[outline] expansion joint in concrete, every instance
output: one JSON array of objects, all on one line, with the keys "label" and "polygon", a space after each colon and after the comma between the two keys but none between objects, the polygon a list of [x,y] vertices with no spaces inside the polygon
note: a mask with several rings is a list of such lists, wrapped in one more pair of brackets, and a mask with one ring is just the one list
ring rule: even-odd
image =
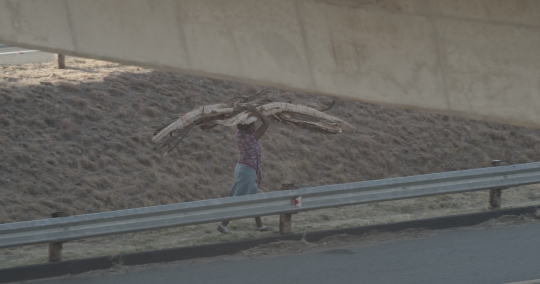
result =
[{"label": "expansion joint in concrete", "polygon": [[298,21],[301,29],[303,45],[305,49],[305,53],[308,66],[313,89],[316,89],[316,82],[313,74],[313,70],[311,62],[311,55],[308,47],[307,38],[304,22],[302,14],[300,10],[300,7],[299,0],[295,0],[295,7]]}]

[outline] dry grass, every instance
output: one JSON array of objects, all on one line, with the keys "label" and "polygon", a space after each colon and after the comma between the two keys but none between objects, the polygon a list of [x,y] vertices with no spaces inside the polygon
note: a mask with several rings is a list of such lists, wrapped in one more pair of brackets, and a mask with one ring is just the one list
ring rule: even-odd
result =
[{"label": "dry grass", "polygon": [[[204,104],[223,101],[234,96],[251,95],[258,87],[90,60],[70,59],[66,70],[56,70],[53,64],[45,64],[4,67],[0,76],[0,170],[0,223],[47,218],[54,211],[65,211],[72,215],[223,197],[227,195],[237,157],[233,128],[218,128],[205,132],[196,130],[189,134],[178,149],[165,158],[153,152],[150,140],[153,130],[175,116]],[[294,183],[301,187],[368,180],[485,167],[495,158],[518,164],[540,160],[540,131],[367,104],[340,99],[329,113],[347,120],[358,128],[358,132],[332,136],[309,133],[300,129],[273,123],[262,141],[264,156],[264,177],[262,191],[277,191],[283,183]],[[295,231],[301,231],[372,224],[484,210],[487,206],[487,193],[472,193],[463,195],[444,196],[327,210],[295,215]],[[129,251],[239,239],[260,236],[252,231],[252,219],[231,223],[235,234],[228,236],[217,235],[213,224],[119,236],[69,243],[66,253],[66,259]],[[5,266],[39,262],[45,258],[44,246],[37,246],[35,251],[24,248],[0,250],[0,263]],[[272,90],[275,99],[323,107],[329,104],[332,98],[310,94]],[[504,206],[540,204],[540,190],[536,187],[528,187],[513,194],[503,193]],[[264,234],[276,234],[276,217],[265,217],[275,230]],[[94,242],[111,243],[98,246]]]}]

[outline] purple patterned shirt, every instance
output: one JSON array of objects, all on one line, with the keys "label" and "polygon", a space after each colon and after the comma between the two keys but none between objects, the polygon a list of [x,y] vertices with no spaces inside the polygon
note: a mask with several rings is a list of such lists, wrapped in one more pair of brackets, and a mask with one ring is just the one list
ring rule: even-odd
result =
[{"label": "purple patterned shirt", "polygon": [[259,185],[262,181],[262,158],[261,147],[260,143],[256,139],[255,133],[249,134],[243,131],[238,130],[236,134],[236,138],[237,146],[239,150],[239,156],[238,163],[247,165],[254,169],[256,173],[258,180]]}]

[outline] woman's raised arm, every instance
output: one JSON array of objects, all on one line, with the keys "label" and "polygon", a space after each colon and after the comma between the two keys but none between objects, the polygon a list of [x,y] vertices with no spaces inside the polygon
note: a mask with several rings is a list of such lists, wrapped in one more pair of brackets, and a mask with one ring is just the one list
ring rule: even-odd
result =
[{"label": "woman's raised arm", "polygon": [[259,140],[263,135],[265,133],[269,126],[269,119],[261,112],[255,107],[250,105],[246,106],[246,109],[255,113],[261,119],[262,123],[262,124],[255,132],[256,141],[257,140]]}]

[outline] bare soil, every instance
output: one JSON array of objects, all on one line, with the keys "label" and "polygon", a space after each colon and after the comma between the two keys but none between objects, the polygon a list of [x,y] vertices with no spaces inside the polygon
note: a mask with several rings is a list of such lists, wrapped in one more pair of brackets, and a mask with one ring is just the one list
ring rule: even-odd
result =
[{"label": "bare soil", "polygon": [[[237,154],[234,138],[235,129],[222,127],[207,131],[193,130],[175,151],[165,158],[154,152],[150,140],[154,130],[176,116],[201,105],[225,101],[232,97],[253,95],[260,87],[78,58],[69,58],[67,62],[68,69],[58,71],[52,63],[0,67],[0,215],[0,223],[5,223],[47,218],[55,211],[65,211],[72,215],[225,197],[232,183]],[[540,161],[540,130],[490,123],[338,99],[335,105],[328,113],[346,120],[358,128],[358,132],[335,135],[316,134],[274,122],[262,139],[264,166],[263,192],[279,190],[282,183],[292,183],[304,187],[485,167],[494,159],[515,163]],[[488,193],[476,192],[322,210],[295,215],[293,222],[295,232],[375,224],[487,210]],[[262,218],[273,229],[263,233],[253,232],[254,220],[239,220],[231,223],[232,235],[218,235],[214,224],[210,224],[77,241],[65,244],[64,259],[69,259],[251,238],[277,233],[277,216]],[[0,250],[0,267],[46,262],[46,245]],[[503,207],[540,205],[540,186],[533,185],[503,191]],[[272,98],[322,108],[332,101],[331,97],[272,89]]]}]

